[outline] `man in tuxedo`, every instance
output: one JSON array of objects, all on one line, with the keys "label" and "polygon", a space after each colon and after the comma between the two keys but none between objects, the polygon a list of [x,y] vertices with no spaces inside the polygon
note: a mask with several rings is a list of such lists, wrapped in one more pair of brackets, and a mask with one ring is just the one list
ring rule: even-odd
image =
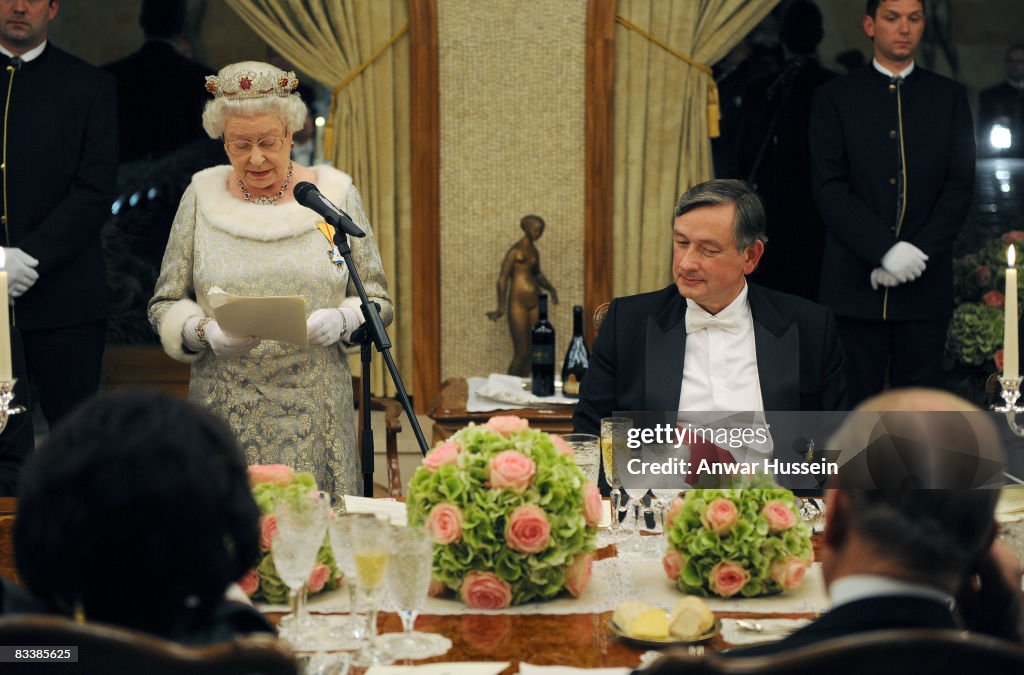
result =
[{"label": "man in tuxedo", "polygon": [[979,142],[985,146],[989,146],[989,138],[993,125],[1000,124],[1008,128],[1011,133],[1011,146],[1002,151],[991,148],[989,154],[1020,157],[1024,157],[1024,44],[1013,44],[1006,51],[1006,79],[1001,84],[982,90],[979,96],[979,111],[978,118]]},{"label": "man in tuxedo", "polygon": [[658,291],[613,300],[593,347],[590,367],[582,385],[573,421],[576,432],[599,433],[600,420],[616,411],[755,411],[842,410],[846,404],[843,354],[830,310],[815,303],[745,282],[765,252],[765,213],[759,197],[739,180],[712,180],[691,188],[681,198],[674,212],[672,268],[675,284]]},{"label": "man in tuxedo", "polygon": [[[115,79],[47,42],[48,24],[58,16],[58,0],[22,0],[0,3],[0,50],[9,62],[0,75],[0,88],[5,98],[3,122],[2,197],[3,240],[13,328],[20,333],[25,363],[14,362],[16,374],[23,365],[29,381],[37,391],[42,410],[51,427],[98,388],[104,342],[107,291],[100,230],[109,214],[115,185],[117,154]],[[0,454],[6,454],[14,440],[4,433]],[[23,433],[28,414],[19,416]],[[24,440],[31,445],[31,427]],[[19,395],[16,404],[28,401]]]},{"label": "man in tuxedo", "polygon": [[865,68],[827,82],[816,90],[809,126],[813,189],[826,229],[819,301],[833,309],[846,353],[851,405],[882,391],[883,387],[940,386],[947,329],[953,306],[952,245],[964,223],[972,200],[975,169],[975,142],[970,110],[964,86],[916,65],[914,55],[924,33],[925,16],[922,0],[867,0],[863,29],[873,42],[874,61]]}]

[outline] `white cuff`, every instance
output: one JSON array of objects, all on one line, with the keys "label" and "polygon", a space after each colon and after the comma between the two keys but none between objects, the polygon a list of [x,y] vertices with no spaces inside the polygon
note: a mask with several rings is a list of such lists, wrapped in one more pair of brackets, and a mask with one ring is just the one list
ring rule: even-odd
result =
[{"label": "white cuff", "polygon": [[192,354],[185,351],[183,343],[183,329],[190,318],[196,317],[201,318],[206,316],[202,308],[195,302],[189,299],[181,299],[173,304],[164,315],[159,327],[159,333],[162,345],[166,353],[175,360],[186,363],[191,363],[198,359],[201,353]]}]

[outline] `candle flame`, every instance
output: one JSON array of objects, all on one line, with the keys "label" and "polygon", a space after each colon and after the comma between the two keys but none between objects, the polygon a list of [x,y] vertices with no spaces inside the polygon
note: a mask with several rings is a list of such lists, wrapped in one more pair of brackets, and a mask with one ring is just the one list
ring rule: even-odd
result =
[{"label": "candle flame", "polygon": [[1007,255],[1007,263],[1010,268],[1015,267],[1015,246],[1011,243],[1008,248]]}]

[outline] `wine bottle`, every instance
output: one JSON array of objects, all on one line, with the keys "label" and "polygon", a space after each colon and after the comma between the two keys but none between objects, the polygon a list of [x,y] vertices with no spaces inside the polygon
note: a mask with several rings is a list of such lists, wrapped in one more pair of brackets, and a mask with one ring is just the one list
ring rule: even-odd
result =
[{"label": "wine bottle", "polygon": [[544,294],[539,294],[539,317],[531,332],[531,355],[532,359],[531,374],[532,393],[537,396],[554,396],[555,349],[555,332],[554,328],[547,318],[547,304],[548,296]]},{"label": "wine bottle", "polygon": [[565,397],[578,397],[580,384],[589,366],[589,353],[583,337],[583,307],[577,304],[573,309],[573,334],[566,353],[561,374],[562,378],[562,390]]}]

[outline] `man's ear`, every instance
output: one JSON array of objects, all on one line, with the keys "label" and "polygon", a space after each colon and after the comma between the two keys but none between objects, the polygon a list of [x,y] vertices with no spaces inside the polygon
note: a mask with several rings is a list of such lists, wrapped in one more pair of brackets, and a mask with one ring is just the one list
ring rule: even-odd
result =
[{"label": "man's ear", "polygon": [[825,499],[825,527],[823,535],[823,544],[834,549],[842,548],[849,533],[849,514],[850,505],[846,493],[838,488],[826,491]]},{"label": "man's ear", "polygon": [[865,15],[863,18],[862,26],[865,33],[872,41],[875,35],[874,19],[869,15]]},{"label": "man's ear", "polygon": [[752,273],[757,266],[765,250],[765,245],[761,240],[757,240],[744,251],[744,275],[748,275]]}]

